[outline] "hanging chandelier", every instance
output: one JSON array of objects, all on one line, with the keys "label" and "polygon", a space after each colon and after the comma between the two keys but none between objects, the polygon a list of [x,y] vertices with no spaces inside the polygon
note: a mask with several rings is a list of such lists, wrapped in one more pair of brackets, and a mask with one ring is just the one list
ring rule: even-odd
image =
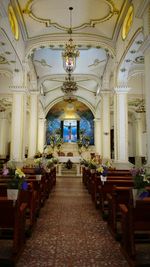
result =
[{"label": "hanging chandelier", "polygon": [[63,93],[67,94],[75,92],[78,90],[77,84],[74,80],[74,77],[70,75],[72,74],[70,73],[69,72],[68,76],[65,77],[65,81],[64,81],[62,86],[61,89],[63,92]]},{"label": "hanging chandelier", "polygon": [[71,36],[72,32],[72,13],[73,7],[69,7],[70,13],[70,27],[68,31],[69,35],[70,33],[70,39],[69,37],[68,43],[66,43],[64,52],[62,52],[63,62],[63,66],[66,72],[72,73],[74,70],[76,66],[76,59],[79,55],[79,51],[76,49],[76,45],[73,42],[73,40]]}]

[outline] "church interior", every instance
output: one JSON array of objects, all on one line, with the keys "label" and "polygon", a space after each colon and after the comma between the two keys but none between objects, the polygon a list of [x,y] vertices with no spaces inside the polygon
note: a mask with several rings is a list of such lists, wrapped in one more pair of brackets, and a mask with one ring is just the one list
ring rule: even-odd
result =
[{"label": "church interior", "polygon": [[[122,267],[145,267],[150,266],[150,105],[150,74],[150,0],[18,0],[0,0],[0,7],[0,266],[33,267],[101,267],[105,266]],[[18,190],[15,200],[11,190]]]}]

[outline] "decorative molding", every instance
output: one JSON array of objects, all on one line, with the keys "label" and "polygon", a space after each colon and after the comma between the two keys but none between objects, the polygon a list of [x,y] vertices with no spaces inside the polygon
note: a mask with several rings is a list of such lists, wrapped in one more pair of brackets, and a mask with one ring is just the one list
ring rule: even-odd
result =
[{"label": "decorative molding", "polygon": [[0,64],[8,64],[8,61],[6,59],[3,55],[0,55]]},{"label": "decorative molding", "polygon": [[126,86],[120,87],[122,86],[119,86],[114,89],[117,94],[120,94],[124,93],[125,94],[127,93],[132,89]]},{"label": "decorative molding", "polygon": [[142,0],[140,5],[139,6],[135,15],[136,17],[141,18],[144,16],[144,13],[146,9],[150,3],[150,1],[148,0]]},{"label": "decorative molding", "polygon": [[[81,29],[88,27],[94,27],[96,23],[97,24],[102,23],[108,20],[113,16],[116,14],[119,14],[119,11],[115,6],[112,0],[104,0],[108,6],[109,10],[107,15],[101,18],[97,19],[92,19],[87,22],[84,23],[78,26],[72,28],[73,31]],[[45,27],[50,27],[52,26],[56,28],[61,30],[66,31],[68,32],[69,28],[61,25],[56,22],[52,22],[52,20],[50,19],[44,19],[36,16],[33,11],[32,8],[33,3],[34,5],[34,0],[28,0],[25,7],[22,11],[23,13],[28,15],[31,18],[36,21],[40,23],[43,23],[47,26]]]},{"label": "decorative molding", "polygon": [[145,39],[141,46],[140,47],[139,51],[143,53],[143,54],[147,54],[145,53],[149,52],[150,48],[150,35],[148,35]]}]

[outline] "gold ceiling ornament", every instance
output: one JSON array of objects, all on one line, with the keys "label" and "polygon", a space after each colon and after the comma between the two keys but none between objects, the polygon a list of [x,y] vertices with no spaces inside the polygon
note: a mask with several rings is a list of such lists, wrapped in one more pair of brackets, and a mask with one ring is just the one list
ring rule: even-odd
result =
[{"label": "gold ceiling ornament", "polygon": [[8,64],[8,61],[6,59],[3,55],[0,55],[0,64]]},{"label": "gold ceiling ornament", "polygon": [[16,40],[19,40],[19,27],[17,19],[13,8],[11,4],[9,4],[8,7],[8,16],[10,24],[11,30]]},{"label": "gold ceiling ornament", "polygon": [[70,75],[72,74],[70,73],[69,72],[68,76],[65,77],[65,81],[64,81],[62,86],[61,89],[63,92],[63,93],[68,94],[69,92],[69,94],[77,91],[78,89],[77,84],[74,80],[74,77]]},{"label": "gold ceiling ornament", "polygon": [[[114,2],[115,1],[109,0],[103,0],[107,5],[108,12],[107,13],[105,16],[97,19],[92,18],[88,20],[90,21],[84,22],[84,23],[73,28],[73,30],[79,30],[88,27],[94,27],[96,23],[97,24],[102,23],[112,18],[115,14],[119,14],[119,10],[115,7]],[[58,29],[66,31],[68,28],[63,25],[60,25],[60,24],[56,22],[52,22],[52,20],[50,19],[46,19],[39,17],[38,17],[35,15],[33,10],[35,10],[35,0],[28,0],[26,4],[24,9],[22,11],[23,13],[28,15],[34,20],[38,22],[43,23],[47,26],[45,27],[50,27],[52,26]],[[34,4],[34,9],[33,7]]]},{"label": "gold ceiling ornament", "polygon": [[75,96],[71,93],[66,93],[68,94],[65,94],[63,99],[65,102],[72,103],[76,101],[77,101],[77,97]]},{"label": "gold ceiling ornament", "polygon": [[68,33],[70,36],[69,41],[68,39],[68,43],[66,43],[64,52],[62,52],[63,64],[63,66],[66,72],[70,74],[71,73],[73,72],[76,66],[76,58],[79,57],[80,52],[76,49],[76,45],[73,42],[72,35],[71,37],[72,33],[72,13],[73,7],[69,7],[70,15],[70,27],[68,31]]},{"label": "gold ceiling ornament", "polygon": [[131,28],[133,20],[134,10],[133,5],[131,5],[128,10],[125,18],[123,23],[122,34],[122,39],[125,40]]}]

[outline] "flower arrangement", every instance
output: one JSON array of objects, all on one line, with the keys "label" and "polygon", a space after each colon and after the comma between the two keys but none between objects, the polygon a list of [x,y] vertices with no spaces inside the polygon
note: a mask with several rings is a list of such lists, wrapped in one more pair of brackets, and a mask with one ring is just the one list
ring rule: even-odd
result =
[{"label": "flower arrangement", "polygon": [[35,167],[39,167],[40,168],[42,164],[42,158],[35,158],[34,161]]},{"label": "flower arrangement", "polygon": [[42,157],[42,153],[38,151],[34,156],[35,159],[41,158]]},{"label": "flower arrangement", "polygon": [[89,161],[89,163],[88,167],[91,169],[97,169],[97,163],[93,160],[95,159],[93,159]]},{"label": "flower arrangement", "polygon": [[97,172],[102,176],[106,177],[107,176],[109,167],[105,165],[101,165],[97,168]]},{"label": "flower arrangement", "polygon": [[144,190],[146,186],[149,186],[150,184],[150,175],[147,174],[145,169],[141,167],[142,168],[135,168],[135,167],[130,170],[130,171],[133,177],[134,183],[134,188],[141,190]]},{"label": "flower arrangement", "polygon": [[53,167],[54,165],[53,159],[52,158],[47,160],[46,167],[49,169]]},{"label": "flower arrangement", "polygon": [[54,157],[52,157],[52,160],[54,164],[58,164],[59,162],[58,158]]},{"label": "flower arrangement", "polygon": [[[17,189],[21,190],[19,189],[25,190],[29,187],[28,186],[27,182],[25,178],[25,174],[23,172],[20,168],[15,168],[14,170],[14,168],[15,167],[11,164],[13,163],[8,163],[8,166],[4,166],[3,171],[3,175],[5,176],[9,175],[11,179],[8,182],[8,188],[11,189]],[[13,168],[11,168],[9,167],[12,166]]]}]

